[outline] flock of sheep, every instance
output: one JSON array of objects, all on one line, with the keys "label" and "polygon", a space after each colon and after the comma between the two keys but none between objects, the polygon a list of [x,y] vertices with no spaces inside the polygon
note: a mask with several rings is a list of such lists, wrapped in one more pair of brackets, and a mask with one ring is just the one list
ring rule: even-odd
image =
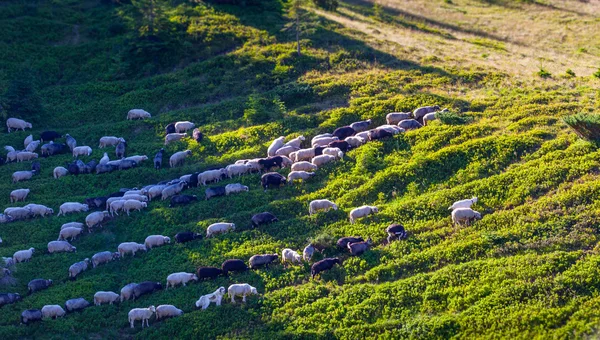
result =
[{"label": "flock of sheep", "polygon": [[[134,210],[141,211],[153,198],[170,199],[170,206],[189,204],[197,200],[196,196],[180,194],[185,189],[251,173],[262,173],[261,184],[264,190],[291,182],[308,180],[320,166],[343,159],[344,153],[369,141],[385,138],[410,129],[418,128],[436,118],[439,106],[420,107],[411,113],[391,113],[386,116],[387,124],[369,130],[371,120],[361,121],[312,138],[310,148],[300,148],[306,137],[300,136],[286,142],[284,137],[276,138],[268,148],[266,158],[240,160],[223,168],[185,175],[175,179],[146,186],[141,189],[123,189],[108,196],[87,198],[84,203],[66,202],[59,207],[58,216],[98,209],[86,216],[85,223],[70,222],[62,225],[57,241],[48,242],[48,253],[76,252],[76,248],[69,243],[84,233],[85,225],[90,233],[123,211],[128,215]],[[204,279],[213,279],[220,275],[266,267],[279,259],[279,254],[259,254],[251,257],[247,264],[238,258],[224,261],[221,267],[199,267],[195,273],[180,272],[171,274],[166,278],[166,288]],[[116,252],[103,251],[70,266],[68,278],[73,279],[90,268],[158,247],[170,244],[172,239],[163,235],[149,235],[143,243],[125,242],[119,245]],[[109,304],[142,296],[163,289],[162,283],[147,281],[139,283],[131,283],[122,288],[120,294],[108,291],[99,291],[94,296],[94,305]],[[115,166],[120,169],[133,167],[149,158],[145,156],[125,157],[126,141],[122,138],[109,136],[101,138],[99,147],[115,146],[118,160],[110,161],[106,153],[98,164],[83,164],[85,174],[86,167]],[[127,314],[131,328],[136,320],[141,320],[143,328],[155,313],[157,319],[181,315],[183,311],[171,305],[133,309]],[[23,207],[8,207],[0,217],[0,224],[32,217],[52,215],[54,209],[36,204],[30,204]],[[481,214],[471,209],[477,198],[456,201],[450,208],[453,223],[462,225],[481,218]],[[63,317],[66,312],[60,305],[46,305],[40,310],[25,310],[20,318],[23,323],[49,318]],[[280,262],[294,264],[311,261],[314,252],[323,250],[320,245],[307,244],[301,255],[293,249],[282,249]],[[355,256],[363,254],[372,244],[372,240],[358,237],[342,237],[337,242],[337,246]],[[61,137],[57,132],[43,132],[40,142],[30,136],[23,142],[26,149],[10,156],[17,161],[38,158],[33,156],[19,157],[20,153],[33,153],[41,142]],[[205,199],[246,192],[249,188],[238,183],[205,189]],[[187,131],[195,127],[192,122],[179,122],[167,125],[165,144],[183,138]],[[3,258],[5,267],[2,275],[10,275],[9,266],[28,261],[34,256],[35,248],[15,252],[11,258]],[[244,303],[247,295],[257,294],[256,288],[245,283],[232,285],[226,290],[233,304],[236,296],[241,296]],[[223,286],[214,292],[200,297],[195,306],[206,310],[212,301],[219,307],[226,292]],[[338,257],[321,259],[311,265],[312,278],[342,262]],[[206,230],[206,238],[236,230],[236,224],[225,222],[210,224]],[[335,203],[325,198],[309,202],[309,215],[338,208]],[[365,205],[351,210],[349,216],[350,223],[378,212],[378,207]],[[392,224],[386,228],[388,242],[407,238],[407,233],[402,224]],[[279,220],[268,211],[253,215],[251,221],[253,228]],[[77,147],[75,139],[67,134],[67,148],[71,149],[74,157],[91,154],[91,147]],[[179,244],[201,239],[204,235],[191,231],[181,231],[174,236]],[[83,309],[91,305],[83,297],[66,301],[65,306],[67,312]],[[52,280],[36,279],[28,283],[29,294],[52,286]],[[186,150],[173,154],[170,159],[170,167],[179,166],[192,152]],[[9,194],[11,203],[26,200],[30,189],[16,189]],[[54,177],[58,178],[68,173],[82,173],[76,161],[66,169],[54,169]],[[8,130],[31,128],[31,124],[11,117],[7,122]],[[21,300],[20,294],[0,293],[0,306]],[[143,110],[135,109],[128,112],[127,119],[148,119],[151,115]],[[164,148],[154,156],[154,166],[160,170]],[[285,167],[292,169],[286,178],[272,169]],[[29,179],[22,175],[14,173],[13,182]],[[193,133],[194,139],[200,140],[202,135],[196,128]],[[37,144],[27,149],[33,143]]]}]

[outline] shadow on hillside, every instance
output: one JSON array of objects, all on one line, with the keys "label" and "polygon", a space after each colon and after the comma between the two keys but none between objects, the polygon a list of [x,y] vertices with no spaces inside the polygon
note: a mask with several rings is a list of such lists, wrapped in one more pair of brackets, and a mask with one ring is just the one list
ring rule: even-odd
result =
[{"label": "shadow on hillside", "polygon": [[[492,5],[500,6],[513,9],[522,9],[522,5],[524,4],[537,6],[552,10],[556,10],[558,11],[565,12],[582,16],[590,16],[590,14],[572,9],[564,7],[559,7],[553,4],[547,3],[542,2],[534,0],[530,1],[526,1],[523,3],[517,3],[513,1],[501,0],[477,0],[480,2]],[[579,2],[584,3],[588,3],[590,0],[576,0]]]}]

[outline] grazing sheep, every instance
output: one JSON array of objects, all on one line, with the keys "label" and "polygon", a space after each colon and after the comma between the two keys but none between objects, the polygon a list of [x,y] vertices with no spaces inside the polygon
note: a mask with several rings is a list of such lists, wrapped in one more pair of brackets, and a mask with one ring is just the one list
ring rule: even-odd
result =
[{"label": "grazing sheep", "polygon": [[215,292],[201,296],[196,302],[196,304],[195,302],[196,308],[202,308],[202,310],[204,310],[208,308],[211,302],[215,302],[216,306],[220,306],[221,304],[222,299],[226,292],[225,288],[223,287],[219,287]]},{"label": "grazing sheep", "polygon": [[11,222],[15,219],[14,218],[10,216],[4,214],[0,214],[0,224],[3,224]]},{"label": "grazing sheep", "polygon": [[448,210],[452,210],[460,208],[471,208],[472,205],[476,203],[477,203],[478,199],[477,197],[473,197],[470,199],[466,199],[457,201],[452,204],[448,209]]},{"label": "grazing sheep", "polygon": [[144,328],[144,322],[148,328],[149,327],[149,323],[148,325],[149,320],[156,311],[156,308],[153,306],[151,306],[147,308],[137,308],[131,309],[129,313],[128,314],[128,319],[131,328],[134,328],[134,324],[136,320],[141,320],[142,322],[142,328]]},{"label": "grazing sheep", "polygon": [[404,120],[403,120],[398,123],[398,127],[402,128],[408,131],[409,130],[418,129],[424,126],[416,120],[414,119],[406,119]]},{"label": "grazing sheep", "polygon": [[195,128],[195,124],[191,122],[187,121],[178,121],[180,122],[176,122],[174,126],[177,133],[184,133],[191,129]]},{"label": "grazing sheep", "polygon": [[61,230],[69,228],[74,228],[83,229],[84,225],[83,223],[77,222],[70,222],[66,223],[61,226]]},{"label": "grazing sheep", "polygon": [[185,232],[180,232],[175,235],[175,238],[178,243],[185,243],[196,239],[200,239],[204,236],[202,234],[196,233],[189,231],[183,231]]},{"label": "grazing sheep", "polygon": [[148,158],[146,155],[133,155],[135,156],[130,156],[125,158],[124,161],[132,161],[136,163],[136,164],[140,164],[142,162],[149,159]]},{"label": "grazing sheep", "polygon": [[203,137],[203,133],[197,128],[195,128],[192,133],[192,138],[198,143],[200,143],[202,141]]},{"label": "grazing sheep", "polygon": [[68,175],[69,172],[68,171],[66,168],[59,166],[60,167],[56,167],[53,171],[53,177],[56,179]]},{"label": "grazing sheep", "polygon": [[160,169],[162,166],[162,159],[165,151],[164,148],[161,148],[156,154],[154,157],[153,162],[156,170],[160,170]]},{"label": "grazing sheep", "polygon": [[26,310],[21,313],[21,323],[22,323],[26,325],[31,322],[37,321],[41,321],[42,319],[42,313],[40,310],[30,309]]},{"label": "grazing sheep", "polygon": [[246,296],[252,294],[257,295],[257,288],[253,287],[246,283],[242,284],[233,284],[229,286],[228,290],[228,294],[231,299],[231,303],[235,305],[235,296],[241,296],[243,297],[242,302],[246,303]]},{"label": "grazing sheep", "polygon": [[10,194],[10,202],[12,203],[20,201],[24,201],[27,197],[30,192],[30,189],[15,189],[17,190],[13,190]]},{"label": "grazing sheep", "polygon": [[35,250],[34,248],[30,248],[26,250],[21,250],[14,253],[13,256],[14,263],[27,262],[31,259]]},{"label": "grazing sheep", "polygon": [[[119,160],[120,159],[124,158],[126,154],[126,150],[127,144],[125,141],[122,141],[118,143],[115,149],[116,156]],[[121,165],[120,163],[119,166]]]},{"label": "grazing sheep", "polygon": [[181,310],[172,305],[159,305],[156,309],[156,320],[162,319],[163,318],[174,317],[178,316],[183,315],[184,312]]},{"label": "grazing sheep", "polygon": [[269,212],[265,212],[257,214],[256,214],[251,218],[252,226],[257,227],[263,224],[268,224],[270,223],[280,221],[274,215]]},{"label": "grazing sheep", "polygon": [[348,244],[351,243],[363,242],[364,240],[363,238],[359,237],[342,237],[336,243],[339,249],[346,249]]},{"label": "grazing sheep", "polygon": [[68,227],[70,228],[61,229],[59,233],[59,236],[58,241],[70,239],[70,241],[72,241],[76,239],[82,232],[83,234],[83,230],[84,229],[80,228]]},{"label": "grazing sheep", "polygon": [[163,288],[161,283],[157,282],[146,281],[136,285],[133,289],[133,295],[134,299],[136,299],[143,295],[150,294]]},{"label": "grazing sheep", "polygon": [[452,220],[453,224],[459,225],[459,226],[464,224],[468,226],[472,220],[477,220],[483,218],[479,212],[475,211],[470,208],[457,208],[452,211]]},{"label": "grazing sheep", "polygon": [[228,178],[232,178],[235,176],[240,176],[246,174],[250,172],[251,168],[249,165],[243,164],[233,164],[226,166],[225,170]]},{"label": "grazing sheep", "polygon": [[324,271],[332,269],[335,264],[337,264],[341,265],[341,262],[339,258],[326,258],[322,260],[315,263],[311,266],[311,277],[314,279],[316,275],[317,275]]},{"label": "grazing sheep", "polygon": [[28,284],[28,290],[29,294],[31,294],[38,291],[47,289],[49,287],[53,284],[53,280],[39,279],[32,279]]},{"label": "grazing sheep", "polygon": [[293,264],[296,263],[301,263],[302,259],[302,257],[295,251],[291,249],[287,248],[282,250],[282,263],[284,263],[284,264],[288,262]]},{"label": "grazing sheep", "polygon": [[268,156],[271,157],[276,155],[277,150],[284,146],[284,141],[285,137],[284,136],[280,136],[274,140],[273,141],[268,148],[267,153]]},{"label": "grazing sheep", "polygon": [[315,247],[311,243],[306,246],[303,251],[303,260],[309,263],[313,256],[315,251]]},{"label": "grazing sheep", "polygon": [[292,165],[291,170],[292,172],[297,171],[304,171],[306,172],[311,171],[315,171],[319,168],[317,166],[309,162],[305,161],[299,161],[301,162],[297,162]]},{"label": "grazing sheep", "polygon": [[126,141],[122,138],[120,138],[113,136],[103,136],[105,137],[101,137],[99,141],[99,148],[103,148],[109,146],[114,146],[120,143],[120,142],[124,142]]},{"label": "grazing sheep", "polygon": [[140,211],[145,208],[147,208],[147,203],[145,202],[141,202],[137,200],[127,199],[129,200],[126,200],[123,206],[123,210],[127,213],[128,217],[130,215],[130,211],[135,210]]},{"label": "grazing sheep", "polygon": [[39,140],[35,140],[37,141],[33,141],[26,146],[25,151],[29,152],[33,152],[38,148],[41,143]]},{"label": "grazing sheep", "polygon": [[363,254],[371,246],[372,242],[371,238],[369,238],[365,241],[357,242],[349,242],[347,243],[347,247],[351,255],[355,256],[359,256]]},{"label": "grazing sheep", "polygon": [[318,146],[326,146],[331,142],[339,140],[339,138],[334,136],[332,137],[325,137],[317,139],[313,139],[312,144],[311,146],[314,148]]},{"label": "grazing sheep", "polygon": [[[371,121],[373,120],[369,119],[368,120],[356,122],[350,124],[350,128],[351,128],[357,133],[362,132],[368,129],[369,125],[373,122]],[[348,137],[344,138],[347,139]]]},{"label": "grazing sheep", "polygon": [[94,294],[94,304],[95,306],[99,306],[107,303],[111,305],[114,303],[118,302],[120,295],[115,293],[116,292],[108,291],[99,291]]},{"label": "grazing sheep", "polygon": [[278,149],[276,153],[274,154],[277,156],[288,156],[293,152],[295,152],[299,150],[299,148],[298,147],[290,146],[283,146],[282,148]]},{"label": "grazing sheep", "polygon": [[89,208],[87,204],[83,204],[76,202],[66,202],[61,205],[59,209],[59,213],[56,216],[65,215],[68,213],[85,212],[89,210]]},{"label": "grazing sheep", "polygon": [[207,188],[205,191],[205,199],[208,200],[212,198],[212,197],[225,196],[226,194],[226,190],[224,186],[216,186],[218,187]]},{"label": "grazing sheep", "polygon": [[111,217],[108,211],[102,211],[100,212],[93,212],[90,214],[86,216],[85,222],[88,228],[88,232],[91,232],[92,229],[96,227],[101,227],[103,222]]},{"label": "grazing sheep", "polygon": [[406,238],[408,234],[405,230],[404,226],[400,224],[392,224],[386,228],[386,232],[388,233],[387,242],[389,243],[395,239],[397,238],[399,240]]},{"label": "grazing sheep", "polygon": [[396,125],[401,121],[406,119],[410,119],[413,117],[412,116],[410,112],[393,112],[386,115],[386,120],[387,124],[392,125]]},{"label": "grazing sheep", "polygon": [[295,152],[295,154],[292,158],[290,154],[290,157],[294,162],[298,162],[306,160],[310,160],[315,157],[315,148],[309,148],[307,149],[301,149]]},{"label": "grazing sheep", "polygon": [[321,200],[314,200],[310,202],[309,207],[309,215],[314,215],[317,211],[322,210],[327,211],[331,209],[336,210],[338,209],[338,206],[334,203],[328,200],[324,199],[319,199]]},{"label": "grazing sheep", "polygon": [[69,312],[73,312],[78,310],[82,310],[90,306],[89,302],[83,298],[74,298],[76,299],[71,299],[66,301],[65,304],[65,309]]},{"label": "grazing sheep", "polygon": [[329,147],[322,150],[323,155],[329,155],[333,156],[337,159],[342,159],[344,154],[340,148],[334,147]]},{"label": "grazing sheep", "polygon": [[279,258],[278,254],[264,254],[260,255],[256,255],[252,256],[249,260],[249,265],[250,269],[256,269],[260,267],[265,266],[267,269],[269,264],[275,261]]},{"label": "grazing sheep", "polygon": [[14,261],[13,257],[2,257],[2,262],[3,262],[5,267],[11,267],[15,265],[15,259]]},{"label": "grazing sheep", "polygon": [[55,319],[59,317],[63,317],[66,313],[61,306],[57,305],[45,305],[41,310],[43,319],[44,318],[50,318]]},{"label": "grazing sheep", "polygon": [[129,283],[121,289],[120,294],[120,301],[122,302],[126,300],[128,300],[134,297],[134,289],[137,285],[137,283]]},{"label": "grazing sheep", "polygon": [[198,175],[198,183],[204,185],[209,182],[217,182],[221,180],[222,176],[226,176],[227,175],[227,171],[223,167],[223,169],[212,170],[208,170],[203,172]]},{"label": "grazing sheep", "polygon": [[326,164],[336,160],[336,158],[335,156],[327,155],[321,155],[314,157],[311,162],[316,166],[319,167]]},{"label": "grazing sheep", "polygon": [[197,277],[201,280],[207,278],[212,279],[216,278],[220,275],[223,275],[223,271],[221,269],[214,267],[199,267],[197,270]]},{"label": "grazing sheep", "polygon": [[258,162],[261,168],[261,170],[269,171],[270,170],[274,167],[283,168],[283,165],[284,161],[283,156],[272,156],[274,157],[270,157],[263,159],[259,159]]},{"label": "grazing sheep", "polygon": [[165,141],[164,145],[167,145],[173,142],[179,141],[187,136],[187,134],[183,133],[172,133],[165,136]]},{"label": "grazing sheep", "polygon": [[375,130],[370,130],[368,134],[368,140],[371,141],[392,137],[395,134],[385,129],[373,129]]},{"label": "grazing sheep", "polygon": [[153,247],[157,247],[162,246],[166,244],[170,244],[170,238],[162,235],[149,235],[145,240],[144,245],[145,245],[147,249],[152,249]]},{"label": "grazing sheep", "polygon": [[115,200],[111,200],[110,203],[107,199],[107,203],[109,206],[109,211],[111,215],[112,216],[117,215],[118,217],[118,212],[122,210],[126,201],[119,198],[115,198]]},{"label": "grazing sheep", "polygon": [[25,206],[22,208],[29,209],[34,217],[37,216],[45,217],[47,215],[52,215],[54,210],[43,205],[35,204],[29,204]]},{"label": "grazing sheep", "polygon": [[436,106],[430,106],[420,107],[416,109],[413,111],[413,115],[414,119],[420,121],[418,122],[422,122],[422,118],[427,114],[441,110],[439,106],[435,105]]},{"label": "grazing sheep", "polygon": [[21,295],[16,293],[0,293],[0,307],[8,304],[12,304],[14,303],[22,300]]},{"label": "grazing sheep", "polygon": [[27,136],[24,140],[24,148],[28,148],[27,147],[33,140],[33,134],[32,136],[31,134]]},{"label": "grazing sheep", "polygon": [[237,259],[231,259],[224,261],[221,268],[224,275],[227,276],[229,272],[243,272],[248,270],[248,268],[245,263],[241,260]]},{"label": "grazing sheep", "polygon": [[169,123],[165,128],[165,133],[168,134],[177,132],[175,128],[175,123]]},{"label": "grazing sheep", "polygon": [[175,153],[170,157],[169,162],[170,167],[174,167],[179,165],[183,165],[184,161],[186,157],[191,156],[192,153],[191,150],[187,150],[183,151],[180,151]]},{"label": "grazing sheep", "polygon": [[125,242],[120,244],[119,243],[118,250],[121,258],[122,258],[127,254],[131,253],[133,257],[136,253],[138,251],[142,251],[146,252],[147,250],[146,246],[142,244],[139,244],[135,242]]},{"label": "grazing sheep", "polygon": [[432,121],[437,119],[437,112],[430,112],[432,113],[428,113],[422,117],[424,127],[425,126],[427,126],[428,122]]},{"label": "grazing sheep", "polygon": [[229,184],[225,186],[225,194],[228,195],[233,193],[237,193],[242,192],[249,191],[249,188],[239,183],[232,183],[234,184]]},{"label": "grazing sheep", "polygon": [[32,214],[31,209],[23,207],[24,208],[12,207],[10,208],[5,209],[4,214],[14,220],[23,220],[28,218],[32,216]]},{"label": "grazing sheep", "polygon": [[6,122],[6,125],[8,129],[8,133],[10,133],[12,128],[13,129],[17,130],[21,129],[23,131],[27,128],[32,128],[32,124],[20,119],[16,118],[8,118]]},{"label": "grazing sheep", "polygon": [[129,111],[128,110],[127,119],[128,120],[139,119],[143,119],[150,118],[151,116],[151,114],[146,111],[142,109],[133,109]]},{"label": "grazing sheep", "polygon": [[12,182],[15,183],[31,179],[36,172],[34,171],[17,171],[12,174]]},{"label": "grazing sheep", "polygon": [[65,241],[52,241],[47,244],[48,251],[49,253],[72,252],[76,252],[76,247],[72,246],[69,242]]},{"label": "grazing sheep", "polygon": [[273,186],[278,187],[282,185],[285,185],[287,181],[285,177],[282,175],[276,172],[270,172],[261,176],[261,184],[265,191],[266,191],[268,187]]},{"label": "grazing sheep", "polygon": [[346,141],[350,146],[354,148],[358,147],[362,145],[366,142],[366,138],[365,138],[358,136],[351,136],[353,137],[348,137],[343,141]]},{"label": "grazing sheep", "polygon": [[[68,134],[65,134],[66,143],[70,150],[73,152],[77,146],[77,142],[73,137]],[[84,151],[79,151],[78,153],[84,154],[82,153],[88,150],[80,149]],[[89,148],[89,152],[91,155],[91,148]],[[88,154],[87,154],[88,156],[90,155]],[[75,152],[74,155],[75,157]]]},{"label": "grazing sheep", "polygon": [[22,151],[17,153],[16,158],[17,162],[30,161],[28,160],[36,159],[38,158],[38,154],[36,153],[24,151]]},{"label": "grazing sheep", "polygon": [[90,156],[92,152],[92,151],[91,147],[87,146],[77,146],[79,147],[74,147],[72,151],[73,157],[84,156]]},{"label": "grazing sheep", "polygon": [[287,181],[287,182],[292,183],[295,181],[299,180],[304,181],[315,175],[316,174],[312,172],[300,171],[292,171],[288,174]]},{"label": "grazing sheep", "polygon": [[116,252],[105,251],[94,254],[92,257],[92,267],[94,268],[101,264],[104,264],[115,260],[120,258],[120,253]]},{"label": "grazing sheep", "polygon": [[228,223],[222,222],[220,223],[216,223],[212,224],[207,228],[206,237],[208,238],[216,234],[223,233],[231,231],[234,231],[236,227],[234,223]]},{"label": "grazing sheep", "polygon": [[352,127],[348,126],[338,128],[333,131],[333,136],[337,137],[340,141],[348,137],[353,136],[356,132]]},{"label": "grazing sheep", "polygon": [[161,195],[161,200],[165,200],[171,197],[180,193],[187,185],[187,183],[183,182],[178,182],[180,183],[173,184],[166,187],[162,190]]},{"label": "grazing sheep", "polygon": [[190,281],[198,281],[198,277],[193,273],[179,272],[177,273],[173,273],[169,275],[168,275],[167,279],[166,288],[173,287],[173,289],[176,285],[181,284],[186,287],[186,283]]},{"label": "grazing sheep", "polygon": [[365,217],[366,216],[370,214],[373,214],[378,213],[378,208],[375,206],[362,206],[352,210],[349,215],[350,223],[352,224],[359,218]]}]

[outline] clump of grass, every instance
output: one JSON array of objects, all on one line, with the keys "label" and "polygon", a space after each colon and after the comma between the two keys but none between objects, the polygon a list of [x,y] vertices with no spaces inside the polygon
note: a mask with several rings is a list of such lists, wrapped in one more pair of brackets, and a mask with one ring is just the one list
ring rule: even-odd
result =
[{"label": "clump of grass", "polygon": [[600,115],[594,115],[579,113],[579,114],[568,116],[563,119],[566,124],[580,137],[585,140],[598,144],[600,141]]},{"label": "clump of grass", "polygon": [[571,69],[567,69],[565,72],[565,76],[569,78],[572,77],[576,77],[576,76],[575,72]]},{"label": "clump of grass", "polygon": [[594,74],[593,72],[593,76],[597,78],[600,78],[600,67]]},{"label": "clump of grass", "polygon": [[473,117],[467,116],[463,114],[452,111],[447,111],[445,112],[438,112],[436,115],[439,120],[444,124],[449,125],[460,125],[467,124],[473,121]]},{"label": "clump of grass", "polygon": [[543,78],[549,78],[553,75],[551,73],[544,68],[542,67],[540,67],[539,71],[535,73],[540,77]]}]

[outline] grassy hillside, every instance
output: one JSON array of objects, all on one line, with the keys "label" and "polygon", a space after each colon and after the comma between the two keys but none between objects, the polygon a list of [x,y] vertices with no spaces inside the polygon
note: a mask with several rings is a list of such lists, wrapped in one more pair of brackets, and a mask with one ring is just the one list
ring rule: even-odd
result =
[{"label": "grassy hillside", "polygon": [[[129,143],[128,155],[153,155],[163,146],[165,125],[176,120],[192,120],[207,136],[200,144],[190,139],[166,146],[167,155],[189,148],[193,153],[182,168],[155,170],[149,160],[139,168],[108,174],[52,178],[52,170],[72,159],[67,154],[41,159],[42,172],[29,182],[11,184],[11,173],[30,168],[30,161],[0,166],[0,203],[9,208],[9,192],[17,188],[31,188],[28,201],[57,208],[63,203],[111,193],[125,187],[138,187],[243,159],[264,156],[272,138],[311,136],[366,118],[383,125],[386,113],[435,104],[449,108],[459,116],[352,150],[342,160],[324,167],[309,181],[263,192],[258,173],[218,184],[241,182],[251,191],[171,209],[166,201],[152,201],[146,211],[116,218],[100,230],[74,241],[77,254],[47,254],[46,243],[57,238],[62,223],[85,220],[86,213],[0,225],[1,257],[32,246],[39,250],[31,261],[14,267],[14,285],[0,286],[0,291],[26,294],[28,281],[35,278],[53,279],[55,286],[0,309],[0,332],[3,338],[411,338],[535,337],[578,338],[596,336],[600,313],[599,183],[600,153],[594,145],[578,139],[561,120],[565,115],[596,112],[599,80],[592,75],[600,65],[597,41],[598,4],[578,1],[381,1],[341,1],[337,12],[326,12],[309,5],[303,10],[302,56],[296,56],[293,30],[289,30],[288,2],[275,0],[243,5],[179,1],[156,2],[156,21],[149,26],[141,1],[5,1],[0,6],[0,89],[3,119],[17,112],[35,125],[33,131],[0,134],[0,144],[21,148],[25,136],[52,129],[75,136],[79,145],[90,145],[95,151],[83,160],[99,159],[105,151],[114,159],[114,149],[96,149],[99,138],[105,135],[123,136]],[[120,305],[93,307],[64,317],[27,326],[19,325],[20,311],[79,297],[92,301],[95,291],[118,291],[127,283],[151,280],[164,282],[170,273],[220,265],[226,258],[248,259],[255,254],[279,252],[286,247],[302,251],[309,238],[334,242],[341,236],[372,237],[376,245],[361,257],[351,257],[332,246],[316,256],[340,256],[344,263],[316,280],[310,279],[310,264],[285,268],[281,265],[159,292]],[[68,281],[69,265],[127,241],[141,242],[150,234],[174,235],[183,229],[204,233],[207,225],[219,221],[236,222],[236,232],[186,244],[173,244],[86,271],[75,281]],[[258,288],[259,296],[250,297],[247,303],[195,310],[194,301],[217,288],[244,281]],[[126,317],[131,308],[170,303],[186,311],[183,317],[152,323],[148,329],[130,329]],[[469,227],[452,227],[448,206],[457,199],[479,196],[476,208],[484,218]],[[347,212],[361,204],[378,205],[380,213],[350,225]],[[409,239],[384,246],[387,225],[402,222],[409,232]],[[324,197],[337,203],[341,209],[308,217],[308,202]],[[272,211],[281,222],[251,230],[250,216],[261,211]],[[131,108],[144,108],[154,115],[149,121],[125,121],[126,113]],[[205,187],[187,189],[186,194],[203,195]],[[14,96],[16,89],[34,89],[24,97]],[[17,111],[18,98],[26,98],[24,111]],[[539,77],[540,63],[552,76]]]}]

